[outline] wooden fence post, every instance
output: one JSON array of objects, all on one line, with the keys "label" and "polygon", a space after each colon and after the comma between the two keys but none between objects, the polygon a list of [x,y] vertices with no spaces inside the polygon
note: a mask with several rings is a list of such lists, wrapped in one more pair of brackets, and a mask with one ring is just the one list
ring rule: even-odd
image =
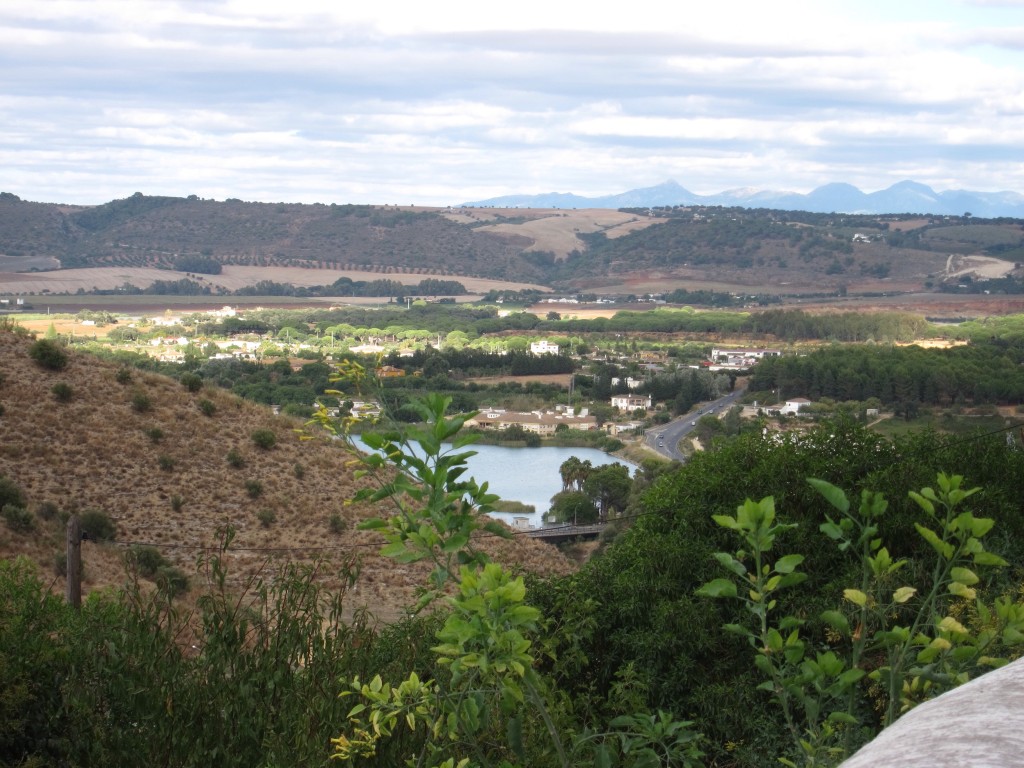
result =
[{"label": "wooden fence post", "polygon": [[69,519],[67,525],[67,560],[66,564],[67,576],[66,598],[68,603],[75,609],[79,609],[81,605],[81,552],[82,530],[79,515],[72,515]]}]

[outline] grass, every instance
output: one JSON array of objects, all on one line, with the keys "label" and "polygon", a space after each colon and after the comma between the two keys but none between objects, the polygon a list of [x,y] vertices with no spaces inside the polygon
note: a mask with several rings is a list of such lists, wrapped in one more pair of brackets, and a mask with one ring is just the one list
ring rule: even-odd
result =
[{"label": "grass", "polygon": [[[991,432],[1005,428],[1009,420],[1003,415],[973,415],[944,413],[942,414],[928,414],[909,420],[896,417],[884,419],[871,426],[873,430],[884,436],[892,438],[926,430],[932,430],[943,433],[967,436],[983,432]],[[1024,418],[1018,418],[1014,420],[1024,422]]]}]

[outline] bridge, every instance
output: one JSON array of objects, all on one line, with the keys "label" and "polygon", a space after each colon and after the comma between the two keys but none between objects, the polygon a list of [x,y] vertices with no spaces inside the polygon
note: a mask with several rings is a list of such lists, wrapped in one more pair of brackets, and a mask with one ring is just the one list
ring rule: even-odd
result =
[{"label": "bridge", "polygon": [[577,539],[589,539],[596,538],[606,526],[602,523],[587,525],[576,525],[570,524],[551,526],[528,531],[526,535],[531,538],[540,539],[552,544],[556,544]]}]

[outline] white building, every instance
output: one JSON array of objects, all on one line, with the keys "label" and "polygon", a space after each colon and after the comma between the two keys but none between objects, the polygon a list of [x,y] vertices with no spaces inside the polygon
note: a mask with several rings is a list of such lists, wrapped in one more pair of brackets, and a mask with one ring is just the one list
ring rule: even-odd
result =
[{"label": "white building", "polygon": [[559,345],[550,343],[546,340],[530,343],[530,350],[531,354],[536,355],[550,354],[557,355],[559,352]]}]

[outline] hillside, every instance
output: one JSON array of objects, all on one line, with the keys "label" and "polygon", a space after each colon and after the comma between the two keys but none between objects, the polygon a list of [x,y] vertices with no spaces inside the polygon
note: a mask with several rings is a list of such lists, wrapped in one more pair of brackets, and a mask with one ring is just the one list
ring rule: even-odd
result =
[{"label": "hillside", "polygon": [[[158,273],[173,281],[191,273],[223,270],[304,268],[303,285],[332,285],[342,270],[363,275],[444,275],[551,286],[561,291],[609,294],[663,293],[677,289],[800,295],[806,293],[892,293],[957,289],[965,275],[985,278],[1017,276],[1011,284],[986,286],[991,293],[1021,292],[1018,264],[1024,262],[1024,230],[1016,219],[980,219],[970,216],[848,215],[710,206],[619,209],[429,209],[387,206],[271,204],[136,195],[97,206],[75,207],[23,201],[11,193],[0,193],[0,271],[7,292],[32,293],[24,273],[69,268],[118,269],[113,290],[134,279],[147,286]],[[196,278],[213,287],[231,288],[239,279],[203,274]],[[950,260],[987,258],[985,275]],[[69,291],[51,271],[49,293]],[[277,279],[269,273],[250,280]]]},{"label": "hillside", "polygon": [[[408,603],[416,586],[425,580],[426,568],[399,565],[376,556],[380,537],[355,529],[360,519],[386,514],[388,510],[347,503],[357,487],[347,455],[335,441],[300,440],[295,431],[302,424],[211,387],[192,394],[179,381],[132,370],[130,381],[112,364],[69,351],[70,363],[62,372],[43,369],[28,356],[31,338],[0,330],[0,473],[22,488],[34,517],[34,531],[21,534],[0,522],[0,559],[27,554],[51,575],[64,552],[64,527],[60,517],[74,511],[101,510],[116,522],[117,534],[114,544],[83,543],[85,591],[124,582],[122,559],[131,544],[154,545],[176,566],[191,576],[203,547],[216,547],[219,527],[230,525],[236,530],[229,561],[232,578],[239,584],[262,567],[273,573],[283,559],[310,560],[320,555],[339,563],[355,555],[363,561],[355,597],[385,619]],[[572,565],[553,547],[521,537],[507,541],[490,537],[480,545],[503,563],[540,573],[567,573]],[[277,442],[269,451],[256,447],[251,435],[257,429],[273,429]],[[69,402],[60,402],[50,390],[58,381],[68,384],[72,394]],[[211,416],[201,410],[204,399],[215,406]],[[269,511],[275,519],[266,526],[258,519]],[[62,580],[55,575],[54,591],[63,591]]]}]

